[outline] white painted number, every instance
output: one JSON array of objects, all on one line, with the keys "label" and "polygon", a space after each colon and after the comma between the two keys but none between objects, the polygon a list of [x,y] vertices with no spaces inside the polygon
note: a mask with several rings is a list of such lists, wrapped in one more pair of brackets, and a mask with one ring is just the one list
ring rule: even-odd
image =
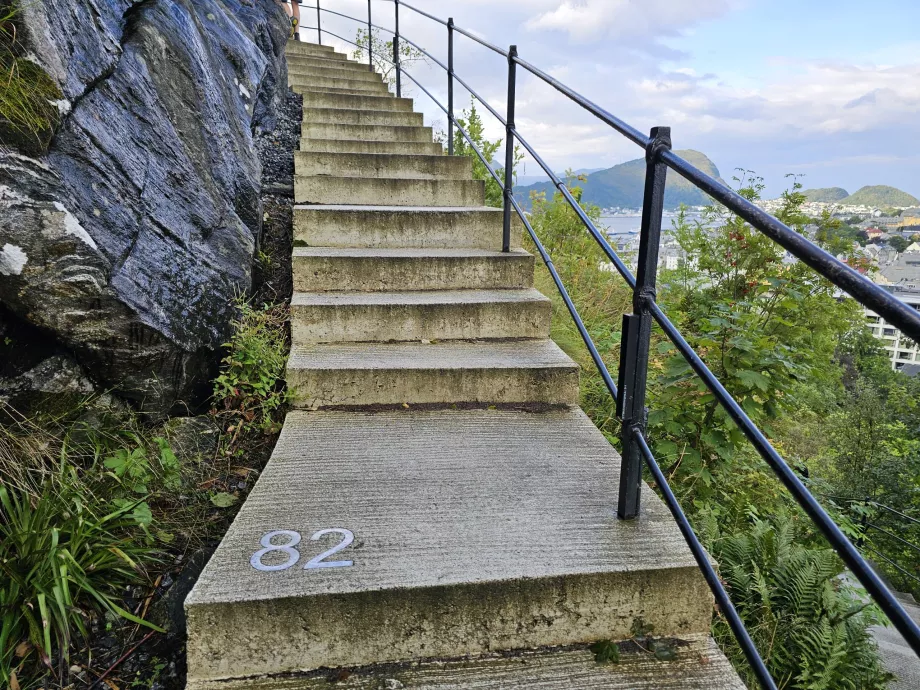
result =
[{"label": "white painted number", "polygon": [[[272,531],[265,535],[260,542],[264,548],[253,555],[251,559],[251,565],[258,570],[269,572],[286,570],[294,566],[300,559],[300,554],[295,548],[303,539],[299,533],[287,530]],[[287,561],[281,564],[267,565],[262,561],[265,556],[274,552],[285,553],[288,557]],[[288,542],[282,545],[273,544],[274,539],[282,536],[290,538]]]},{"label": "white painted number", "polygon": [[354,534],[349,530],[337,528],[327,529],[316,532],[311,538],[312,541],[317,541],[327,534],[339,534],[343,536],[343,541],[334,547],[319,555],[307,563],[304,569],[326,568],[349,567],[353,565],[353,561],[325,561],[325,559],[348,547],[354,540]]},{"label": "white painted number", "polygon": [[[287,530],[278,530],[265,534],[260,542],[262,549],[253,554],[250,561],[251,565],[257,570],[265,572],[273,572],[286,570],[296,565],[301,558],[301,554],[295,547],[301,543],[302,537],[299,532]],[[330,557],[346,548],[354,542],[355,538],[354,534],[349,530],[340,528],[332,528],[318,531],[311,537],[311,541],[317,541],[327,534],[338,534],[342,536],[342,540],[339,544],[310,560],[303,569],[337,568],[353,566],[353,561],[325,561]],[[287,561],[280,563],[273,563],[277,558],[269,560],[271,564],[266,564],[263,559],[270,554],[283,554],[287,555]],[[275,540],[282,537],[287,538],[286,542],[278,545]]]}]

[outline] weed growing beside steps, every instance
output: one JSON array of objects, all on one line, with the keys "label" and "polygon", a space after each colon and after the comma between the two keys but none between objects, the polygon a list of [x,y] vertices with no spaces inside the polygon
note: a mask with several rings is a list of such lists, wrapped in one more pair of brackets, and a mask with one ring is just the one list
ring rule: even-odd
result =
[{"label": "weed growing beside steps", "polygon": [[[287,355],[287,305],[254,307],[242,301],[220,376],[215,381],[211,426],[216,426],[217,442],[209,453],[181,451],[173,422],[151,425],[127,408],[103,405],[98,398],[79,401],[72,409],[25,418],[7,406],[0,409],[0,687],[68,687],[72,664],[91,681],[115,660],[107,656],[134,645],[156,626],[144,621],[162,579],[203,543],[221,537],[233,516],[231,506],[238,504],[267,459],[283,419],[287,397],[282,378]],[[98,637],[115,635],[123,646],[97,648]]]}]

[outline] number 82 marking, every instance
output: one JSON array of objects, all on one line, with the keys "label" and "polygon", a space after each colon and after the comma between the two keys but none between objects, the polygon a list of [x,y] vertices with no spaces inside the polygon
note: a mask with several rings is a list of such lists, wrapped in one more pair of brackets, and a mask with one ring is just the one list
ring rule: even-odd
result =
[{"label": "number 82 marking", "polygon": [[[298,563],[302,555],[295,547],[299,545],[302,540],[301,534],[295,531],[285,530],[280,530],[266,533],[259,542],[263,548],[255,553],[250,560],[251,565],[257,570],[265,572],[275,572],[289,569]],[[339,528],[332,528],[319,531],[312,535],[311,541],[317,541],[327,534],[340,534],[343,538],[340,543],[310,560],[305,566],[304,570],[313,569],[349,567],[353,566],[353,561],[349,560],[337,561],[325,561],[330,557],[346,548],[354,542],[355,536],[350,530]],[[288,555],[288,561],[275,565],[267,565],[263,562],[263,558],[270,553],[282,553]],[[287,537],[288,541],[284,544],[279,545],[272,542],[279,537]]]}]

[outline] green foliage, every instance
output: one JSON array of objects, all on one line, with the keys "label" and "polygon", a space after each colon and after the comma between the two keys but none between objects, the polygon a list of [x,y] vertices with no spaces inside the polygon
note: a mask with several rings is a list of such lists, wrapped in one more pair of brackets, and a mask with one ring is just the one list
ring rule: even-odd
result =
[{"label": "green foliage", "polygon": [[620,652],[619,647],[616,643],[609,640],[602,640],[590,646],[590,651],[594,654],[596,663],[605,664],[609,663],[616,664],[620,663]]},{"label": "green foliage", "polygon": [[36,155],[46,150],[61,117],[54,102],[64,97],[57,85],[36,63],[19,55],[21,49],[17,40],[17,29],[14,21],[17,13],[16,5],[5,8],[0,5],[0,140],[15,144],[27,153]]},{"label": "green foliage", "polygon": [[275,305],[257,309],[244,300],[238,300],[239,317],[234,323],[234,332],[230,341],[224,345],[227,351],[222,372],[214,381],[214,400],[217,407],[216,413],[221,415],[228,424],[227,431],[230,436],[225,439],[228,450],[238,450],[237,441],[253,428],[265,434],[276,434],[280,429],[280,413],[290,397],[283,382],[287,357],[287,333],[288,311],[285,305]]},{"label": "green foliage", "polygon": [[[705,529],[711,552],[720,564],[721,574],[734,603],[778,686],[790,690],[872,690],[886,688],[890,677],[881,667],[877,647],[867,629],[880,623],[880,616],[873,606],[869,606],[838,577],[844,568],[833,550],[802,546],[798,542],[794,522],[782,516],[769,520],[752,519],[749,529],[731,536],[721,537],[718,519],[710,515]],[[749,671],[726,623],[720,617],[715,627],[716,636],[753,688],[757,680]]]},{"label": "green foliage", "polygon": [[804,190],[801,192],[805,195],[808,202],[817,202],[830,203],[839,202],[849,196],[849,192],[842,188],[836,186],[831,188],[821,188]]},{"label": "green foliage", "polygon": [[[368,44],[372,48],[375,71],[380,74],[389,86],[395,87],[396,79],[396,68],[392,61],[394,53],[393,40],[387,41],[381,38],[379,30],[373,29],[369,39],[368,29],[358,28],[355,42],[359,48],[352,53],[353,59],[357,61],[363,60],[367,62]],[[407,68],[414,64],[419,62],[427,64],[428,58],[420,51],[404,41],[399,41],[400,63],[403,68]],[[415,85],[410,79],[403,77],[402,86],[404,94]]]},{"label": "green foliage", "polygon": [[[457,119],[460,125],[469,135],[471,140],[500,176],[504,180],[504,168],[495,164],[496,156],[503,158],[504,151],[502,138],[492,142],[486,138],[482,119],[477,109],[475,99],[471,99],[470,109],[465,111]],[[473,179],[485,182],[486,205],[499,208],[504,205],[504,188],[491,174],[474,149],[460,131],[454,130],[454,155],[471,157],[473,169]],[[514,153],[514,180],[518,179],[516,169],[523,158],[523,154],[517,146]]]},{"label": "green foliage", "polygon": [[905,192],[893,187],[882,185],[866,186],[841,201],[842,204],[851,205],[861,205],[883,209],[894,207],[907,207],[920,205],[920,200]]},{"label": "green foliage", "polygon": [[145,522],[150,510],[139,510],[139,499],[122,502],[111,498],[112,486],[101,472],[69,463],[66,443],[58,466],[52,469],[47,457],[36,457],[10,432],[2,431],[0,450],[7,452],[13,448],[29,476],[12,474],[4,461],[0,466],[0,635],[0,684],[12,683],[13,675],[29,675],[37,663],[49,668],[52,659],[61,654],[66,661],[74,636],[86,636],[88,619],[102,609],[139,624],[148,625],[120,606],[125,587],[145,581],[143,566],[156,561]]},{"label": "green foliage", "polygon": [[910,246],[911,242],[906,238],[902,236],[898,235],[894,235],[888,240],[888,244],[899,253],[902,253]]}]

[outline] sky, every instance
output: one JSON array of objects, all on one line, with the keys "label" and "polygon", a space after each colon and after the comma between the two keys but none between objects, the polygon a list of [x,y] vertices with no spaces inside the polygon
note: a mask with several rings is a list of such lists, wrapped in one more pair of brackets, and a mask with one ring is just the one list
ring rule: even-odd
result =
[{"label": "sky", "polygon": [[[675,149],[697,149],[711,158],[728,181],[740,167],[764,177],[767,197],[776,197],[790,184],[787,175],[800,175],[805,188],[839,186],[852,193],[864,185],[887,184],[920,197],[920,0],[599,0],[411,0],[410,5],[445,19],[451,13],[457,25],[501,47],[516,44],[521,56],[643,132],[656,125],[670,125]],[[518,80],[517,128],[555,170],[608,167],[642,156],[642,151],[537,78],[523,73]],[[507,65],[504,59],[458,34],[455,49],[456,72],[501,114],[506,108]],[[446,28],[402,8],[401,31],[440,60],[446,61]],[[408,69],[442,104],[447,102],[446,76],[438,66],[417,64]],[[430,125],[445,130],[446,116],[419,88],[410,91]],[[323,0],[323,6],[352,16],[367,17],[366,0]],[[393,2],[371,0],[375,25],[393,27]],[[325,14],[323,28],[353,39],[357,24]],[[500,138],[504,130],[484,112],[488,135]],[[526,160],[523,175],[542,173],[533,160]],[[469,104],[468,95],[457,86],[457,106]],[[308,11],[302,24],[316,26]]]}]

